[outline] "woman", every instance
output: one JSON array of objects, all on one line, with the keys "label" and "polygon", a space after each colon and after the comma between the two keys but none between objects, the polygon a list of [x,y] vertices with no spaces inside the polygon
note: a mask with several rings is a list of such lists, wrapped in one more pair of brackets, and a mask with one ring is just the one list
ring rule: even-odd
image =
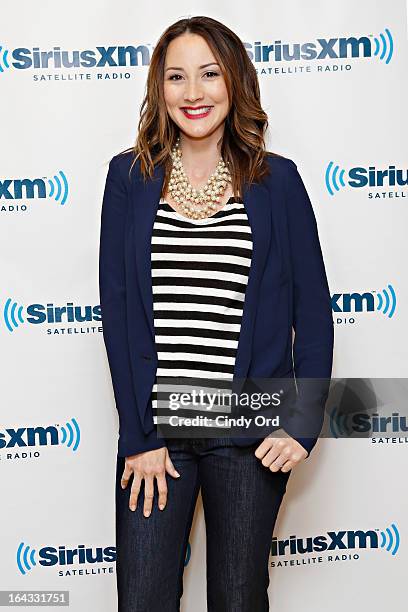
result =
[{"label": "woman", "polygon": [[[110,162],[102,208],[100,252],[100,294],[104,335],[120,422],[116,488],[117,579],[119,611],[179,611],[184,563],[197,495],[201,488],[207,535],[207,606],[211,612],[259,612],[268,610],[268,561],[274,525],[291,470],[306,458],[316,442],[316,436],[303,437],[313,415],[306,402],[300,403],[281,430],[283,437],[197,437],[157,436],[157,424],[170,422],[168,413],[157,410],[157,376],[195,377],[207,383],[215,378],[226,382],[247,376],[275,378],[331,378],[333,331],[330,296],[312,207],[294,161],[264,150],[267,116],[261,107],[257,74],[239,38],[221,23],[206,17],[194,17],[172,24],[159,39],[151,58],[136,147],[115,156]],[[323,413],[325,393],[318,396],[318,422]],[[292,357],[292,327],[295,331]]]}]

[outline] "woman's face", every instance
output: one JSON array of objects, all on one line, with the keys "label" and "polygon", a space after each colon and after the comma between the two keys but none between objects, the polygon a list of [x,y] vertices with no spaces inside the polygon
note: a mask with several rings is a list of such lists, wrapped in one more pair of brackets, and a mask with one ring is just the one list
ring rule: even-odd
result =
[{"label": "woman's face", "polygon": [[[228,94],[224,78],[213,54],[205,39],[196,34],[186,33],[173,40],[168,46],[164,69],[164,96],[167,109],[170,116],[174,122],[186,136],[193,138],[202,138],[208,136],[220,127],[220,137],[224,129],[224,122],[229,110]],[[200,114],[188,115],[184,107],[201,108]]]}]

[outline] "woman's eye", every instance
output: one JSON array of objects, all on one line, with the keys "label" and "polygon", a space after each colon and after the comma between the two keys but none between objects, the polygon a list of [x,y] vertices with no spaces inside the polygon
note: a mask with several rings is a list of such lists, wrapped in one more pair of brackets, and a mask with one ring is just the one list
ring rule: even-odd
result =
[{"label": "woman's eye", "polygon": [[[181,75],[179,74],[174,74],[169,77],[169,80],[179,80],[178,78],[176,79],[175,77],[181,77]],[[207,71],[207,72],[203,74],[207,75],[211,75],[218,76],[218,73],[214,71]]]}]

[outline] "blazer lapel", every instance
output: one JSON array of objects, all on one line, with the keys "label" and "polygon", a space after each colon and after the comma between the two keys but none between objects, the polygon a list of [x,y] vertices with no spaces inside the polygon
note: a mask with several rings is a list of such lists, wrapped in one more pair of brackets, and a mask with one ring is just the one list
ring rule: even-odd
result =
[{"label": "blazer lapel", "polygon": [[138,162],[135,166],[137,173],[134,185],[134,232],[135,242],[136,264],[139,285],[141,296],[147,319],[152,343],[152,355],[156,352],[154,345],[154,323],[153,300],[151,272],[151,240],[154,222],[159,203],[161,191],[164,179],[164,170],[162,166],[156,166],[154,170],[154,174],[153,178],[144,182],[139,170]]},{"label": "blazer lapel", "polygon": [[[271,207],[269,190],[263,185],[257,183],[250,186],[244,185],[242,197],[251,228],[253,245],[251,264],[245,298],[241,327],[234,371],[234,379],[246,376],[250,364],[254,323],[256,315],[259,288],[271,238]],[[138,170],[134,183],[133,199],[134,207],[134,230],[136,263],[140,292],[147,318],[152,344],[152,355],[156,354],[154,343],[154,322],[153,299],[151,275],[151,240],[154,222],[160,199],[161,191],[164,179],[164,171],[163,166],[156,166],[153,178],[144,182]],[[139,167],[137,163],[135,170]]]},{"label": "blazer lapel", "polygon": [[251,359],[252,349],[253,330],[256,317],[259,289],[270,243],[271,233],[271,206],[269,200],[269,193],[265,185],[254,184],[250,186],[244,185],[242,197],[250,226],[251,227],[253,248],[250,268],[241,323],[241,327],[234,371],[234,379],[245,377],[248,371]]}]

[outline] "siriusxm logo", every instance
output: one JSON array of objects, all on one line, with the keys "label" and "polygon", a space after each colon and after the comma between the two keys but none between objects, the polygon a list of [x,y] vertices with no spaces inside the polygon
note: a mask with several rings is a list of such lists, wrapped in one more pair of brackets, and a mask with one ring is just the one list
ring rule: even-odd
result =
[{"label": "siriusxm logo", "polygon": [[[43,50],[38,47],[29,48],[19,47],[10,51],[0,46],[0,74],[11,68],[19,70],[33,69],[38,70],[44,69],[113,68],[147,66],[150,62],[151,51],[155,46],[146,44],[141,44],[137,46],[130,45],[124,46],[98,46],[92,49],[72,50],[64,50],[59,46],[55,46],[51,49]],[[276,40],[272,44],[259,41],[252,43],[244,43],[249,57],[254,63],[277,62],[286,62],[351,58],[362,57],[373,57],[388,64],[391,60],[394,52],[394,43],[390,29],[386,28],[376,36],[371,35],[342,37],[318,38],[308,42],[295,42],[289,43]]]},{"label": "siriusxm logo", "polygon": [[67,178],[64,172],[60,170],[58,173],[51,178],[40,178],[30,179],[26,178],[22,179],[8,179],[0,180],[0,199],[11,200],[15,200],[41,198],[42,199],[48,198],[53,199],[63,206],[67,200],[69,190]]},{"label": "siriusxm logo", "polygon": [[363,412],[350,414],[340,410],[336,406],[330,413],[330,428],[332,435],[336,438],[350,436],[353,432],[361,434],[399,434],[403,433],[406,435],[408,431],[407,417],[394,411],[391,416],[387,415],[382,416],[378,413],[368,414]]},{"label": "siriusxm logo", "polygon": [[394,44],[392,35],[389,29],[385,28],[385,34],[381,32],[378,36],[363,36],[357,37],[353,36],[347,37],[319,38],[314,41],[299,43],[284,43],[280,40],[275,40],[273,44],[263,44],[262,42],[244,43],[246,48],[249,49],[248,54],[251,60],[255,62],[290,62],[306,60],[316,60],[339,59],[361,57],[374,57],[388,64],[391,60],[394,50]]},{"label": "siriusxm logo", "polygon": [[367,292],[361,293],[357,292],[349,293],[334,293],[331,299],[332,307],[333,312],[341,313],[360,312],[364,311],[369,312],[378,311],[390,318],[394,315],[397,303],[395,290],[391,284],[388,284],[387,288],[380,291]]},{"label": "siriusxm logo", "polygon": [[52,546],[45,546],[37,550],[22,542],[18,546],[16,557],[17,567],[21,574],[25,575],[38,565],[45,567],[78,565],[89,564],[97,564],[116,561],[116,547],[110,546],[104,548],[100,547],[93,548],[80,545],[74,549],[68,549],[64,546],[60,546],[56,548]]},{"label": "siriusxm logo", "polygon": [[[110,546],[104,548],[98,547],[94,549],[81,544],[76,549],[68,549],[64,546],[59,546],[58,549],[52,546],[45,546],[38,550],[38,551],[27,544],[20,542],[16,555],[16,561],[18,569],[22,575],[25,575],[38,565],[45,567],[56,566],[66,566],[90,564],[98,564],[116,561],[116,547]],[[188,564],[191,554],[191,547],[189,541],[187,545],[187,551],[184,566]]]},{"label": "siriusxm logo", "polygon": [[373,187],[403,187],[408,185],[408,168],[403,169],[399,169],[394,165],[389,165],[387,169],[377,169],[374,165],[367,168],[362,166],[358,166],[351,168],[347,171],[332,161],[330,161],[325,170],[325,184],[328,192],[332,196],[343,188],[347,186],[354,188]]},{"label": "siriusxm logo", "polygon": [[0,73],[12,67],[19,70],[32,69],[42,69],[101,68],[136,67],[140,65],[145,66],[150,62],[150,51],[147,45],[131,46],[133,45],[123,46],[97,47],[93,49],[77,50],[63,50],[57,45],[50,50],[41,50],[38,46],[31,49],[22,47],[16,48],[10,52],[0,46]]},{"label": "siriusxm logo", "polygon": [[383,531],[375,530],[368,530],[328,531],[327,534],[304,538],[299,538],[294,535],[290,536],[289,539],[279,540],[275,537],[272,538],[271,553],[274,556],[281,556],[289,554],[293,555],[327,551],[343,550],[361,548],[382,549],[394,555],[396,555],[400,545],[400,537],[398,529],[395,523],[393,523]]},{"label": "siriusxm logo", "polygon": [[24,307],[8,297],[5,303],[3,310],[3,322],[9,332],[13,332],[15,328],[26,323],[37,325],[47,323],[51,324],[68,323],[80,323],[94,321],[101,321],[101,309],[100,305],[93,306],[89,305],[85,306],[74,306],[73,302],[68,302],[66,306],[55,306],[51,303],[45,304],[31,304],[25,308],[25,320],[23,315]]},{"label": "siriusxm logo", "polygon": [[8,428],[3,431],[0,430],[0,449],[20,448],[47,446],[64,445],[74,452],[78,449],[81,438],[81,434],[78,422],[75,418],[71,418],[71,420],[66,422],[65,425],[59,426],[52,425],[45,427],[41,426],[31,427]]}]

